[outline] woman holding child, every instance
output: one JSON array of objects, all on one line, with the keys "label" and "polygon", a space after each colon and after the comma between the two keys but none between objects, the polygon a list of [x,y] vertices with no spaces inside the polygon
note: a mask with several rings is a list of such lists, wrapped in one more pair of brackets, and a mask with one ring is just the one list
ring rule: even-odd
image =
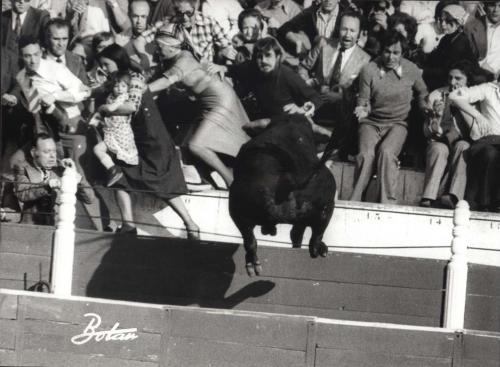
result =
[{"label": "woman holding child", "polygon": [[111,77],[116,74],[128,73],[131,78],[127,78],[128,90],[128,99],[119,106],[106,104],[99,107],[98,111],[105,119],[114,116],[131,116],[131,125],[138,154],[137,164],[126,163],[114,156],[115,171],[111,173],[121,176],[112,186],[117,188],[116,194],[117,200],[122,216],[123,224],[120,231],[136,233],[133,216],[132,203],[129,192],[135,190],[143,190],[151,193],[157,197],[167,201],[180,216],[184,222],[189,238],[199,238],[199,229],[188,213],[180,196],[187,191],[179,160],[176,154],[175,146],[164,125],[151,93],[147,90],[143,75],[140,70],[130,64],[130,60],[125,50],[119,46],[115,44],[107,47],[97,55],[98,62],[103,70]]}]

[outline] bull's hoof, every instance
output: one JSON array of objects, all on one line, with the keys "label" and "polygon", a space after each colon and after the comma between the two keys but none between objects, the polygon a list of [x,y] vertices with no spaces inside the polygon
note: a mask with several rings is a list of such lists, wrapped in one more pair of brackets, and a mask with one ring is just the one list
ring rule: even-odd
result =
[{"label": "bull's hoof", "polygon": [[250,262],[246,264],[246,269],[248,276],[252,277],[255,276],[259,276],[262,272],[262,266],[259,260],[254,263],[250,263]]},{"label": "bull's hoof", "polygon": [[311,258],[317,258],[319,254],[319,252],[317,246],[311,245],[309,245],[309,250]]},{"label": "bull's hoof", "polygon": [[254,265],[251,263],[247,263],[246,266],[247,275],[250,277],[252,277],[256,275],[255,268],[254,270]]},{"label": "bull's hoof", "polygon": [[321,257],[326,257],[328,253],[328,246],[322,242],[321,241],[318,247],[319,247],[319,253]]},{"label": "bull's hoof", "polygon": [[254,264],[254,266],[255,272],[257,276],[261,275],[262,271],[262,266],[260,262],[261,261],[256,261]]}]

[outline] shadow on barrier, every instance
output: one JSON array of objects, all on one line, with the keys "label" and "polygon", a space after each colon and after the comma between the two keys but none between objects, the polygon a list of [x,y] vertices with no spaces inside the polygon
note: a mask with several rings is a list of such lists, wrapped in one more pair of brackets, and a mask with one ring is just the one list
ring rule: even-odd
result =
[{"label": "shadow on barrier", "polygon": [[109,235],[96,239],[80,242],[75,255],[75,275],[76,293],[92,297],[107,298],[131,301],[178,305],[224,308],[230,309],[253,298],[263,297],[275,287],[275,283],[268,280],[254,280],[246,276],[243,264],[239,269],[235,263],[234,258],[243,263],[242,249],[236,244],[205,244],[181,239],[140,237],[124,235]]}]

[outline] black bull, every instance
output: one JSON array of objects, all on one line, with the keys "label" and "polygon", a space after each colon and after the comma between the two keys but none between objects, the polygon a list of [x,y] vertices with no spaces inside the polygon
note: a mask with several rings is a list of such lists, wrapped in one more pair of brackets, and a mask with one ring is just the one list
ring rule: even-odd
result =
[{"label": "black bull", "polygon": [[293,247],[300,247],[306,227],[311,226],[312,234],[309,244],[310,257],[327,256],[328,248],[321,240],[333,213],[336,185],[333,175],[317,157],[313,133],[310,124],[303,116],[295,115],[274,119],[264,132],[243,146],[237,156],[234,171],[234,180],[229,192],[229,208],[231,217],[241,233],[246,253],[246,268],[249,276],[261,273],[262,267],[257,255],[257,243],[253,232],[255,225],[260,225],[263,234],[276,235],[276,224],[281,223],[293,224],[290,234]]}]

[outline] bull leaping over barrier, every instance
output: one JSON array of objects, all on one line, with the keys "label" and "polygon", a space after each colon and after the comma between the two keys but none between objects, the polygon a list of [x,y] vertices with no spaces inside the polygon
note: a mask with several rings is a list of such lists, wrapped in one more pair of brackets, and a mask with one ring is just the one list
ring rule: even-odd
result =
[{"label": "bull leaping over barrier", "polygon": [[294,247],[300,247],[305,229],[309,226],[313,230],[309,245],[309,253],[312,258],[327,256],[328,248],[321,240],[333,214],[336,185],[333,175],[317,157],[312,127],[306,117],[301,115],[290,115],[273,119],[264,132],[243,146],[237,157],[234,172],[234,181],[230,188],[229,201],[229,209],[231,217],[241,233],[246,253],[246,269],[249,276],[260,275],[263,269],[257,255],[257,242],[253,232],[255,225],[260,225],[263,234],[276,235],[276,224],[281,223],[293,224],[289,237]]}]

